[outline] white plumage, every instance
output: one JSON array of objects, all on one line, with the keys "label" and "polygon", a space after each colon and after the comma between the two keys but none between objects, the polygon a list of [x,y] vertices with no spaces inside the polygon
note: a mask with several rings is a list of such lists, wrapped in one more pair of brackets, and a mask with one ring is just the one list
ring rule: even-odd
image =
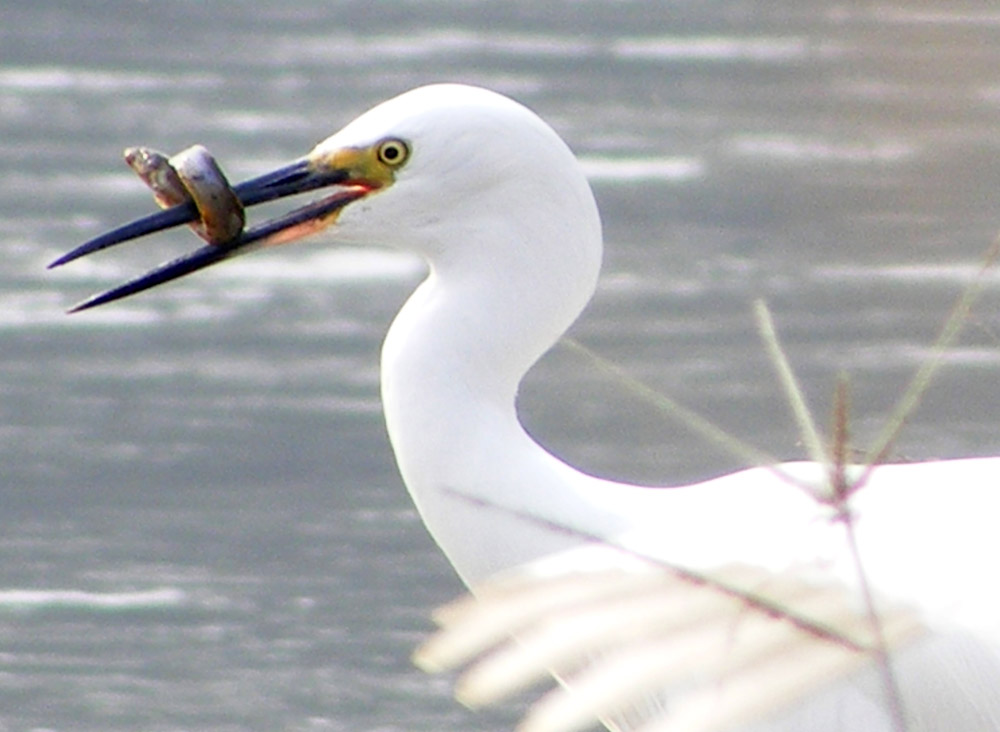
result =
[{"label": "white plumage", "polygon": [[[651,489],[589,477],[546,452],[522,429],[514,405],[521,377],[578,317],[596,288],[603,248],[600,220],[589,185],[572,152],[552,129],[526,108],[491,91],[460,85],[435,85],[413,90],[374,108],[319,145],[303,160],[235,188],[243,205],[332,186],[334,195],[229,241],[215,243],[77,307],[94,307],[266,244],[280,244],[324,228],[332,243],[394,247],[419,253],[429,264],[429,275],[404,306],[389,330],[382,354],[382,393],[388,430],[403,479],[429,531],[467,584],[528,564],[554,587],[552,567],[569,574],[592,571],[596,562],[634,569],[639,556],[653,561],[640,571],[711,579],[736,564],[756,588],[771,578],[797,588],[816,585],[840,606],[855,609],[842,628],[871,625],[867,612],[876,610],[889,626],[927,627],[927,633],[891,633],[889,650],[901,659],[902,716],[850,682],[821,693],[827,674],[770,700],[753,697],[753,683],[738,687],[748,703],[738,709],[763,719],[805,705],[790,727],[798,730],[879,729],[998,729],[1000,609],[994,565],[1000,553],[1000,457],[879,466],[845,506],[831,500],[829,467],[806,462],[750,469],[690,485]],[[673,729],[681,699],[696,698],[711,710],[712,696],[684,697],[685,691],[727,690],[726,679],[697,664],[676,667],[702,676],[663,681],[674,709],[665,729]],[[102,236],[57,261],[56,265],[120,241],[190,220],[172,210]],[[782,652],[765,644],[786,680],[819,657]],[[757,619],[764,629],[787,625],[781,613],[796,613],[797,592],[770,598],[781,610]],[[731,615],[724,612],[715,631],[731,632],[737,655],[741,612],[761,613],[738,598]],[[688,581],[670,591],[699,607]],[[600,540],[603,549],[573,550],[587,539]],[[669,637],[674,645],[691,640],[683,631]],[[854,665],[835,662],[836,677]]]},{"label": "white plumage", "polygon": [[[860,584],[843,520],[794,481],[826,491],[828,469],[808,462],[779,466],[795,480],[780,480],[771,469],[755,468],[691,485],[659,490],[620,484],[587,476],[547,453],[524,432],[513,403],[520,377],[574,320],[594,290],[601,252],[601,230],[589,188],[579,166],[562,141],[529,110],[489,92],[455,85],[418,89],[381,105],[326,142],[323,146],[366,145],[385,136],[411,140],[414,154],[391,189],[370,200],[370,210],[347,208],[340,223],[351,242],[387,244],[419,252],[427,258],[431,273],[392,324],[382,356],[383,396],[390,435],[404,480],[433,536],[466,582],[475,583],[497,572],[566,548],[574,538],[523,518],[521,514],[553,522],[694,572],[710,573],[735,562],[779,575],[790,573],[856,593]],[[990,458],[881,466],[850,502],[860,556],[870,584],[877,594],[914,611],[937,631],[970,635],[992,647],[1000,647],[1000,604],[992,567],[1000,552],[1000,534],[993,529],[1000,502],[1000,459]],[[933,690],[934,653],[917,672]],[[907,705],[943,705],[931,695],[909,695]],[[985,674],[998,671],[989,652],[976,662]],[[817,718],[810,729],[839,729],[837,720]],[[984,725],[996,724],[989,700]],[[909,709],[914,725],[920,710]]]}]

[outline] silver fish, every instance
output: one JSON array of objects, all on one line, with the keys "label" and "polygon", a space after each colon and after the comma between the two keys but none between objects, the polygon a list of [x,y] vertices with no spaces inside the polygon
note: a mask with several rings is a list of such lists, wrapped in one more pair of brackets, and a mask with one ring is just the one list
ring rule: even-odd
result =
[{"label": "silver fish", "polygon": [[199,213],[199,219],[190,224],[193,230],[209,244],[218,245],[234,241],[242,232],[245,225],[245,213],[241,203],[213,156],[202,145],[195,145],[169,158],[160,152],[144,147],[127,148],[124,154],[126,162],[152,190],[157,204],[166,209],[193,201]]}]

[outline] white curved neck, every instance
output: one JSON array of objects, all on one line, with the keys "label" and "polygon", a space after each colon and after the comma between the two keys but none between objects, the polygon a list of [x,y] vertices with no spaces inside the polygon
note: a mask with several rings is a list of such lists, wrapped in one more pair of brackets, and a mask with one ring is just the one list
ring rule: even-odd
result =
[{"label": "white curved neck", "polygon": [[[568,234],[575,249],[564,253],[562,244],[535,237],[493,242],[487,247],[482,240],[469,245],[490,253],[490,261],[432,261],[431,273],[403,307],[387,334],[382,357],[382,396],[389,433],[402,476],[427,527],[463,578],[470,581],[576,543],[547,531],[534,532],[510,514],[477,506],[456,497],[455,492],[543,515],[547,506],[581,503],[574,486],[578,480],[590,480],[546,452],[525,433],[515,414],[516,389],[524,373],[560,336],[581,311],[593,291],[600,263],[600,231],[591,229]],[[537,268],[524,272],[522,247],[530,245]]]}]

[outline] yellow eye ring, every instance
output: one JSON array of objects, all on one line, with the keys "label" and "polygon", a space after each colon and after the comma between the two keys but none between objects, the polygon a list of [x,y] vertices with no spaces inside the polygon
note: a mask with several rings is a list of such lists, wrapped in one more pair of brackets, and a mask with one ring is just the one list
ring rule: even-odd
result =
[{"label": "yellow eye ring", "polygon": [[409,149],[407,144],[401,140],[392,138],[383,141],[379,143],[376,154],[379,161],[389,167],[398,167],[406,161],[409,155]]}]

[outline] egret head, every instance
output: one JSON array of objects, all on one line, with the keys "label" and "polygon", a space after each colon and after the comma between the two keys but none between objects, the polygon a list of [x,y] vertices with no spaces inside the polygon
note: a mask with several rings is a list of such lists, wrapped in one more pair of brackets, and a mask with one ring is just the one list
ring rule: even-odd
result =
[{"label": "egret head", "polygon": [[[421,87],[378,105],[317,146],[308,157],[318,169],[336,169],[343,159],[363,160],[378,193],[342,210],[334,235],[337,240],[361,244],[379,244],[414,249],[428,257],[465,255],[484,231],[506,230],[510,242],[525,224],[546,226],[543,218],[573,216],[585,218],[588,225],[599,228],[590,188],[569,148],[548,125],[525,107],[501,95],[479,88],[450,84]],[[458,249],[454,252],[441,251],[449,246]]]},{"label": "egret head", "polygon": [[[77,310],[115,300],[257,248],[285,244],[325,229],[330,241],[354,245],[395,247],[415,251],[428,259],[432,267],[499,267],[520,257],[530,256],[540,267],[555,266],[566,255],[558,249],[571,241],[595,278],[600,258],[600,223],[590,189],[571,151],[555,132],[531,111],[506,97],[484,89],[454,84],[441,84],[417,88],[372,108],[289,166],[233,187],[244,207],[315,190],[324,196],[286,215],[247,230],[231,242],[212,243],[139,278],[79,304]],[[53,267],[102,248],[191,220],[198,213],[177,206],[98,237],[54,262]]]}]

